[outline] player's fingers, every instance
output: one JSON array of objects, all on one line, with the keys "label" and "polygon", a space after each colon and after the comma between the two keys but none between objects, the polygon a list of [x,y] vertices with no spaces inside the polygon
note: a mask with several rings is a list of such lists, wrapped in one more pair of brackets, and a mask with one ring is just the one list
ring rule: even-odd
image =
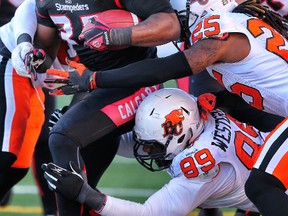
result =
[{"label": "player's fingers", "polygon": [[87,48],[91,48],[90,43],[86,41],[84,43],[84,47]]},{"label": "player's fingers", "polygon": [[47,169],[46,171],[53,174],[54,172],[57,176],[58,175],[62,176],[67,174],[68,173],[72,173],[66,169],[59,166],[51,162],[47,164]]},{"label": "player's fingers", "polygon": [[49,95],[60,96],[60,95],[64,95],[64,93],[61,87],[59,87],[54,89],[53,89],[49,91]]},{"label": "player's fingers", "polygon": [[57,180],[58,179],[56,179],[51,175],[47,172],[45,170],[44,174],[44,178],[47,180],[48,186],[50,190],[55,192],[57,188],[55,184],[56,184]]},{"label": "player's fingers", "polygon": [[51,69],[47,69],[47,74],[61,77],[66,78],[70,77],[69,76],[69,72],[63,71],[64,70]]},{"label": "player's fingers", "polygon": [[66,60],[68,65],[73,68],[79,71],[80,72],[81,70],[81,72],[85,70],[86,68],[84,65],[75,61],[73,61],[66,59],[68,60]]},{"label": "player's fingers", "polygon": [[84,41],[85,39],[85,33],[82,32],[78,37],[78,38],[80,41]]},{"label": "player's fingers", "polygon": [[69,79],[52,79],[48,78],[50,79],[45,79],[44,82],[45,83],[60,84],[69,84],[70,80],[69,82]]}]

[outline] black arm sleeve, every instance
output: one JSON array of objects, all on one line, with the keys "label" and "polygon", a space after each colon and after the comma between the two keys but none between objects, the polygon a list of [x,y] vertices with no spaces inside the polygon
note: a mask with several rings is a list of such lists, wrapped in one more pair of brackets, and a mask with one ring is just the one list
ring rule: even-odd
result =
[{"label": "black arm sleeve", "polygon": [[17,45],[18,45],[23,42],[28,42],[32,43],[32,39],[30,35],[26,33],[22,33],[22,34],[18,36],[17,41]]},{"label": "black arm sleeve", "polygon": [[96,82],[98,88],[112,88],[135,87],[140,87],[149,86],[162,83],[172,79],[176,79],[192,75],[193,74],[183,52],[180,52],[164,58],[148,59],[131,64],[121,68],[103,71],[96,72]]},{"label": "black arm sleeve", "polygon": [[248,105],[241,97],[236,94],[234,94],[225,89],[217,92],[213,92],[217,99],[216,100],[216,108],[221,107],[236,109],[242,109],[240,108],[245,107]]}]

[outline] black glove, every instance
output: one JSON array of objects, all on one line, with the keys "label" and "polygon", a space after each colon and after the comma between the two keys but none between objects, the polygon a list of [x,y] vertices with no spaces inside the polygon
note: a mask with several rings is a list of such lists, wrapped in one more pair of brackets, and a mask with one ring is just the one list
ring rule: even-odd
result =
[{"label": "black glove", "polygon": [[57,123],[64,113],[68,110],[68,106],[64,106],[61,110],[59,109],[57,109],[52,113],[50,118],[49,119],[48,127],[50,131],[56,123]]},{"label": "black glove", "polygon": [[63,94],[67,95],[74,94],[82,92],[87,92],[91,91],[96,88],[96,72],[90,71],[90,70],[86,68],[86,66],[80,63],[72,61],[67,60],[67,64],[71,67],[72,71],[64,71],[56,69],[49,69],[47,70],[47,74],[55,76],[60,78],[53,78],[45,79],[44,83],[61,84],[66,84],[54,89],[52,89],[49,93],[52,95],[63,95]]},{"label": "black glove", "polygon": [[59,193],[64,196],[68,199],[77,201],[82,204],[84,204],[92,208],[97,211],[102,210],[106,202],[106,195],[97,190],[93,190],[87,183],[86,176],[74,162],[70,161],[69,164],[71,171],[67,170],[52,163],[46,164],[42,164],[41,168],[45,171],[44,176],[48,183],[49,188],[53,191]]}]

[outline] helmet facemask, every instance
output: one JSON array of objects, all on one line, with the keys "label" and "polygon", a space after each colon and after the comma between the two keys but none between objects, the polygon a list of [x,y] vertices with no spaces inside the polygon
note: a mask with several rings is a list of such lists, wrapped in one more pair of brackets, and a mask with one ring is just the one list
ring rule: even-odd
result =
[{"label": "helmet facemask", "polygon": [[154,140],[150,140],[150,141],[138,139],[136,134],[134,132],[134,138],[135,142],[134,149],[134,155],[138,162],[143,166],[149,170],[154,172],[155,171],[159,171],[167,168],[171,165],[172,159],[168,160],[166,159],[168,155],[166,155],[167,147],[169,144],[173,136],[169,136],[166,143],[164,144],[158,142],[158,141]]}]

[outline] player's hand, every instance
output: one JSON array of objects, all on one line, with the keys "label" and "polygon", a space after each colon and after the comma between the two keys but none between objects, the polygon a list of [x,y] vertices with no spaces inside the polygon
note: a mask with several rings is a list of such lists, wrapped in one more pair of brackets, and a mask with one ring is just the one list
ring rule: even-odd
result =
[{"label": "player's hand", "polygon": [[30,51],[25,55],[24,60],[24,64],[26,69],[32,76],[36,81],[37,79],[37,68],[44,63],[44,62],[46,58],[46,54],[44,50],[42,49],[34,48],[34,49]]},{"label": "player's hand", "polygon": [[45,171],[44,176],[48,183],[49,189],[55,192],[57,192],[61,194],[67,198],[72,200],[76,200],[79,194],[84,183],[84,179],[80,173],[81,173],[80,169],[73,163],[69,163],[71,171],[65,169],[56,165],[55,164],[50,162],[51,163],[46,164],[42,164],[41,168]]},{"label": "player's hand", "polygon": [[31,78],[37,79],[37,75],[36,70],[45,60],[46,56],[44,50],[34,48],[32,44],[28,42],[21,42],[12,52],[11,58],[12,60],[12,64],[16,71],[18,75],[26,77]]},{"label": "player's hand", "polygon": [[57,192],[64,196],[68,199],[78,201],[78,202],[89,206],[97,211],[101,210],[105,204],[106,200],[106,196],[97,190],[93,190],[88,184],[85,175],[80,169],[74,162],[70,161],[69,164],[71,171],[58,166],[52,163],[46,164],[42,164],[41,168],[45,171],[44,176],[48,183],[50,190]]},{"label": "player's hand", "polygon": [[205,94],[201,94],[198,98],[197,101],[201,117],[205,120],[208,120],[208,114],[215,108],[216,102],[216,96],[214,94],[208,93],[203,93]]},{"label": "player's hand", "polygon": [[96,72],[94,72],[86,68],[83,64],[72,61],[67,60],[67,64],[71,67],[71,71],[65,71],[54,69],[49,69],[47,70],[47,74],[55,76],[60,78],[51,79],[47,79],[46,78],[45,83],[61,84],[66,84],[61,86],[54,89],[50,90],[50,94],[53,95],[63,95],[63,94],[67,95],[74,94],[82,92],[89,92],[96,88]]},{"label": "player's hand", "polygon": [[88,22],[84,27],[80,35],[79,36],[79,40],[83,40],[84,42],[84,46],[88,47],[95,50],[102,51],[107,50],[109,45],[111,45],[109,31],[110,33],[111,28],[104,22],[96,16],[95,16],[91,18],[90,18]]},{"label": "player's hand", "polygon": [[32,44],[28,42],[23,42],[16,46],[16,47],[12,52],[11,58],[12,62],[12,64],[18,75],[25,77],[31,78],[31,73],[29,73],[26,69],[26,65],[25,67],[24,61],[26,54],[33,50],[34,48]]}]

